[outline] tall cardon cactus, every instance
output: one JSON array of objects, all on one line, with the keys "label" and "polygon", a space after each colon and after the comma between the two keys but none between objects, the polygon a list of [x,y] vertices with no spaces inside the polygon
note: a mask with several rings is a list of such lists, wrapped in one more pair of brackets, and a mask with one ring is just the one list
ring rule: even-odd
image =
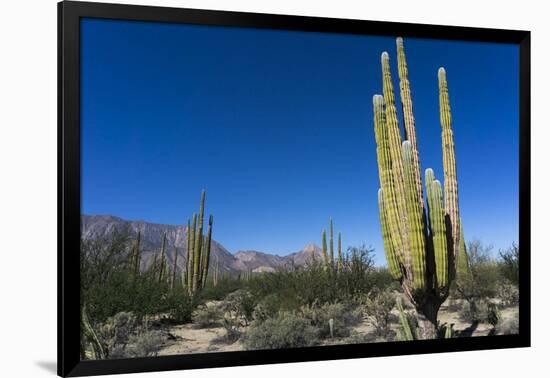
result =
[{"label": "tall cardon cactus", "polygon": [[440,305],[448,296],[450,283],[454,278],[461,248],[461,230],[458,199],[458,190],[455,155],[448,90],[445,70],[441,67],[438,72],[440,112],[443,157],[444,187],[436,180],[432,168],[425,171],[425,191],[427,203],[424,202],[420,165],[407,64],[402,39],[397,38],[397,57],[405,140],[401,136],[391,75],[388,53],[383,52],[381,58],[383,85],[383,95],[375,95],[373,99],[375,132],[380,185],[378,196],[382,233],[386,258],[391,275],[400,282],[406,295],[416,308],[421,337],[427,339],[437,337],[437,315]]},{"label": "tall cardon cactus", "polygon": [[204,206],[206,192],[202,190],[199,215],[193,214],[193,221],[188,223],[186,234],[186,258],[187,256],[186,267],[187,271],[186,278],[186,282],[189,294],[193,295],[205,285],[208,273],[212,238],[213,216],[210,215],[208,223],[207,236],[205,237],[203,233]]}]

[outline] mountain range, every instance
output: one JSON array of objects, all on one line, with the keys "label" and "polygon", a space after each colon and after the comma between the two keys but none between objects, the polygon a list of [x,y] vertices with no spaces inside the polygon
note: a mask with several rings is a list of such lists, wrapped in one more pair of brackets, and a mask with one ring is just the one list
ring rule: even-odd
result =
[{"label": "mountain range", "polygon": [[[177,267],[180,272],[185,262],[186,226],[159,224],[142,221],[127,220],[111,215],[81,215],[81,237],[86,240],[108,237],[115,230],[128,230],[130,239],[136,239],[138,230],[141,231],[140,251],[142,264],[141,269],[145,270],[152,262],[155,255],[160,251],[163,235],[166,234],[166,242],[165,249],[168,262],[172,266],[176,249],[178,254]],[[283,256],[252,250],[240,250],[233,254],[228,251],[219,241],[212,240],[211,249],[210,268],[214,269],[217,265],[221,274],[225,273],[236,274],[243,271],[264,272],[271,272],[287,264],[303,265],[307,263],[314,253],[316,259],[320,259],[322,255],[321,249],[313,243],[308,244],[298,252]]]}]

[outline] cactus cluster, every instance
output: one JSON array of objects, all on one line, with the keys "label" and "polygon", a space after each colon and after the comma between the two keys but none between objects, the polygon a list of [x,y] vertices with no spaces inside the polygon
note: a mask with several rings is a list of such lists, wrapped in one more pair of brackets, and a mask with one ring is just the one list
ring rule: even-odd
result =
[{"label": "cactus cluster", "polygon": [[424,203],[420,165],[408,71],[402,38],[397,38],[397,57],[405,140],[401,136],[390,69],[389,56],[387,52],[382,53],[381,59],[383,86],[383,95],[373,96],[374,123],[380,184],[378,199],[384,248],[389,269],[393,277],[400,281],[405,293],[416,308],[423,338],[435,338],[437,322],[437,313],[441,304],[448,297],[449,286],[456,273],[456,262],[459,258],[463,241],[460,222],[455,154],[448,89],[445,70],[441,67],[438,72],[440,113],[445,188],[436,180],[432,168],[425,171],[426,204]]},{"label": "cactus cluster", "polygon": [[[338,272],[342,271],[343,267],[343,260],[341,237],[341,233],[338,231],[337,253],[337,259],[335,263],[334,248],[334,244],[333,221],[331,217],[329,220],[329,231],[330,243],[327,248],[327,243],[326,230],[322,230],[322,250],[323,264],[328,270],[329,268]],[[315,257],[312,251],[312,260],[314,261]]]},{"label": "cactus cluster", "polygon": [[203,190],[201,196],[201,200],[198,218],[196,213],[193,214],[192,221],[188,221],[186,232],[186,273],[184,276],[184,283],[187,287],[190,295],[193,295],[205,286],[207,278],[209,266],[212,236],[213,216],[209,216],[207,233],[205,237],[203,230],[204,216],[205,191]]}]

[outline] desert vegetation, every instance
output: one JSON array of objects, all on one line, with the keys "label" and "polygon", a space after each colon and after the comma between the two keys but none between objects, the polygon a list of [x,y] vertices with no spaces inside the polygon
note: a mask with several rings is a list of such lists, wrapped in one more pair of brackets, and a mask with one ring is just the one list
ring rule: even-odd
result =
[{"label": "desert vegetation", "polygon": [[140,232],[133,238],[127,229],[113,229],[107,237],[82,239],[80,252],[81,298],[81,359],[121,358],[215,351],[291,348],[325,345],[496,335],[518,333],[519,273],[519,246],[515,244],[506,250],[496,252],[478,240],[466,241],[459,212],[457,175],[446,72],[442,67],[438,72],[444,177],[444,187],[434,176],[433,170],[428,168],[422,181],[409,81],[403,42],[397,39],[397,60],[406,140],[401,139],[388,54],[382,53],[383,94],[373,98],[374,122],[380,184],[378,199],[380,221],[387,266],[375,266],[373,249],[366,245],[344,247],[341,231],[335,237],[333,220],[329,219],[328,230],[320,233],[321,254],[312,252],[305,264],[295,264],[292,260],[271,271],[257,271],[247,268],[238,273],[222,271],[218,260],[210,261],[214,222],[210,214],[205,232],[205,191],[201,196],[199,211],[187,223],[183,248],[167,251],[165,233],[160,248],[151,263],[143,265]]}]

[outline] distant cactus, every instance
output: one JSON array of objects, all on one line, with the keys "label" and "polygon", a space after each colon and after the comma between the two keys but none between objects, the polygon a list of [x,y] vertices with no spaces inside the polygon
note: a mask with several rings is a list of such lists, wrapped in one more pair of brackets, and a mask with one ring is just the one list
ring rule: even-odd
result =
[{"label": "distant cactus", "polygon": [[339,232],[338,235],[338,255],[337,270],[338,272],[342,272],[343,270],[343,260],[342,249],[341,236],[341,232]]},{"label": "distant cactus", "polygon": [[159,267],[158,282],[161,283],[165,277],[164,275],[165,273],[165,268],[166,264],[165,253],[166,237],[166,233],[163,234],[163,235],[160,252],[159,255]]},{"label": "distant cactus", "polygon": [[422,338],[435,338],[437,331],[437,315],[440,305],[448,296],[450,284],[454,278],[457,267],[456,261],[461,258],[461,227],[458,206],[458,191],[454,145],[445,69],[440,68],[438,74],[440,101],[440,118],[442,134],[443,161],[445,188],[436,180],[432,169],[426,169],[425,176],[427,207],[424,202],[420,166],[407,65],[402,38],[397,38],[398,69],[400,84],[400,90],[406,140],[402,141],[399,126],[388,55],[385,51],[381,58],[383,85],[383,95],[375,95],[373,100],[375,132],[380,183],[381,188],[378,194],[378,199],[384,248],[389,270],[394,278],[400,281],[405,293],[416,308]]},{"label": "distant cactus", "polygon": [[322,233],[322,250],[323,262],[325,266],[328,266],[329,262],[329,258],[327,250],[327,249],[326,230],[323,230]]},{"label": "distant cactus", "polygon": [[207,278],[209,266],[212,237],[213,218],[210,214],[206,238],[203,233],[204,206],[206,192],[203,190],[201,194],[201,199],[198,219],[196,214],[193,214],[192,226],[188,221],[186,240],[187,251],[186,252],[187,259],[186,263],[187,275],[186,281],[189,294],[193,295],[205,286]]},{"label": "distant cactus", "polygon": [[172,272],[171,283],[171,288],[174,289],[176,285],[176,281],[177,275],[176,277],[177,267],[178,251],[176,247],[174,247],[174,255]]},{"label": "distant cactus", "polygon": [[333,221],[331,217],[329,221],[330,243],[330,263],[331,265],[334,264],[334,250],[333,231]]}]

